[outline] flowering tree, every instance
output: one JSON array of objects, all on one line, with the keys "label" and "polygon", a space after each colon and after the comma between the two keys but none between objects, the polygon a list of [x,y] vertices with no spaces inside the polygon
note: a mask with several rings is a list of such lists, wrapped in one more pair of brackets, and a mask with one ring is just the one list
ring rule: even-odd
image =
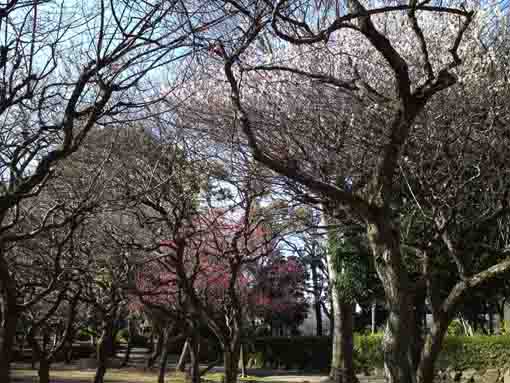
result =
[{"label": "flowering tree", "polygon": [[290,327],[294,332],[307,316],[308,304],[305,294],[307,277],[305,268],[298,258],[272,257],[254,267],[253,276],[254,285],[250,292],[249,305],[250,316],[255,319],[261,319],[272,328],[276,326]]},{"label": "flowering tree", "polygon": [[248,303],[249,291],[253,281],[247,266],[255,263],[272,254],[276,245],[274,236],[264,229],[264,222],[260,219],[254,220],[253,207],[256,198],[247,192],[237,208],[223,210],[215,209],[205,213],[198,212],[183,220],[178,225],[178,230],[174,231],[173,238],[162,242],[166,251],[150,263],[157,266],[164,270],[152,278],[145,279],[143,283],[152,286],[144,291],[152,291],[157,295],[160,290],[167,301],[164,307],[175,307],[174,313],[185,308],[186,315],[207,325],[217,338],[223,350],[225,370],[225,381],[236,382],[244,315]]},{"label": "flowering tree", "polygon": [[[507,236],[491,237],[485,228],[490,227],[502,234],[506,232],[508,196],[498,181],[508,168],[495,153],[506,153],[508,148],[503,130],[508,120],[508,106],[501,101],[508,96],[508,68],[493,55],[494,47],[484,33],[488,12],[481,8],[477,18],[461,4],[437,5],[415,2],[366,5],[354,0],[348,2],[346,9],[334,6],[337,2],[303,3],[288,1],[259,4],[231,2],[243,27],[235,44],[224,42],[220,60],[216,54],[210,65],[222,66],[228,86],[223,92],[206,92],[207,77],[197,84],[208,104],[191,118],[215,131],[239,127],[254,158],[291,181],[307,188],[307,200],[322,205],[329,215],[342,219],[346,215],[364,225],[377,273],[384,287],[389,313],[383,344],[387,374],[390,382],[431,382],[444,335],[460,301],[467,292],[510,270],[510,262],[497,257],[508,249]],[[445,297],[435,291],[437,273],[433,260],[446,254],[457,267],[457,281]],[[416,326],[414,307],[424,295],[432,303],[434,324],[424,343]],[[492,255],[491,266],[477,267],[472,260],[485,251]],[[482,240],[466,247],[461,244],[467,233]],[[412,256],[419,267],[412,269],[405,260]],[[470,107],[474,101],[482,107],[476,112]],[[350,372],[343,377],[347,382],[353,378]],[[221,114],[230,116],[218,121]]]},{"label": "flowering tree", "polygon": [[134,283],[130,305],[131,309],[141,312],[150,318],[153,327],[157,327],[159,337],[155,349],[148,362],[149,368],[161,353],[160,373],[157,382],[163,383],[169,354],[169,348],[171,344],[185,337],[190,345],[191,364],[190,375],[194,383],[200,381],[199,358],[200,332],[200,322],[192,312],[176,280],[175,276],[159,258],[154,260],[149,259],[140,263],[135,272]]},{"label": "flowering tree", "polygon": [[7,260],[6,249],[13,243],[63,225],[60,206],[49,206],[35,226],[26,225],[31,212],[29,200],[39,195],[64,159],[77,151],[92,128],[150,116],[154,112],[150,109],[169,94],[175,77],[164,86],[151,75],[164,66],[174,65],[191,56],[197,47],[192,41],[213,18],[193,18],[196,2],[171,1],[167,2],[149,1],[139,6],[123,1],[82,1],[66,2],[39,0],[11,0],[0,3],[0,27],[2,34],[0,45],[0,113],[3,122],[0,128],[0,288],[2,304],[2,339],[0,353],[0,381],[9,383],[9,366],[16,324],[24,305],[18,301],[19,296],[13,276],[15,272]]}]

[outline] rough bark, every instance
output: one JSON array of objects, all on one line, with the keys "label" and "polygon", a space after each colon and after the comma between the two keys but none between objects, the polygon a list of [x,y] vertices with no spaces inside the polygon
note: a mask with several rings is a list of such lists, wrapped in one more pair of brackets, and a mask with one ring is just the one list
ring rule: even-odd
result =
[{"label": "rough bark", "polygon": [[448,325],[447,321],[441,321],[438,323],[434,323],[424,345],[419,365],[417,371],[417,383],[434,383],[435,364],[440,353]]},{"label": "rough bark", "polygon": [[408,276],[402,261],[400,249],[400,240],[398,231],[385,222],[380,222],[376,224],[368,224],[367,231],[369,242],[375,261],[375,265],[378,275],[384,286],[389,312],[382,343],[386,375],[389,383],[411,383],[416,381],[416,375],[413,366],[413,359],[412,340],[414,321],[412,296],[409,290]]},{"label": "rough bark", "polygon": [[[395,177],[401,155],[416,117],[432,96],[456,83],[456,77],[449,71],[462,63],[457,51],[464,35],[473,17],[473,12],[447,9],[464,17],[450,51],[452,61],[439,70],[436,77],[431,69],[425,43],[421,44],[429,79],[422,85],[413,85],[407,62],[386,36],[377,29],[364,5],[358,1],[352,1],[347,4],[350,12],[356,14],[356,28],[384,58],[393,71],[398,104],[390,128],[389,139],[382,150],[382,154],[367,195],[339,188],[310,173],[298,162],[293,162],[293,166],[289,166],[290,161],[283,161],[265,147],[266,142],[260,141],[250,114],[243,107],[241,91],[233,67],[238,59],[255,39],[261,28],[252,28],[246,38],[244,44],[231,55],[225,57],[224,71],[231,88],[231,100],[239,121],[255,160],[309,189],[313,193],[340,205],[367,223],[367,232],[375,261],[377,273],[384,286],[389,312],[383,346],[388,383],[411,383],[417,380],[413,364],[411,341],[414,324],[413,301],[406,270],[403,265],[400,250],[399,226],[393,227],[394,217],[391,205],[395,191]],[[323,33],[304,37],[283,32],[278,26],[281,16],[277,8],[271,24],[277,36],[291,43],[304,45],[325,41],[333,31],[347,27],[339,18]],[[307,24],[294,23],[295,29],[310,32]],[[345,89],[354,90],[348,85],[341,83]],[[414,9],[408,14],[413,18]],[[302,70],[298,75],[306,75]]]},{"label": "rough bark", "polygon": [[414,320],[415,326],[414,326],[411,340],[413,369],[416,371],[418,367],[421,357],[421,353],[423,349],[424,343],[425,326],[426,304],[426,289],[421,289],[415,293],[414,298]]},{"label": "rough bark", "polygon": [[[329,278],[329,284],[331,289],[332,315],[332,351],[331,360],[330,377],[334,382],[341,383],[348,383],[356,380],[353,362],[353,314],[352,305],[344,302],[338,290],[335,286],[339,277],[333,256],[334,255],[327,251],[327,262]],[[327,226],[327,220],[324,215],[320,226]]]},{"label": "rough bark", "polygon": [[341,340],[342,360],[343,364],[342,373],[342,382],[347,383],[357,382],[354,366],[354,326],[354,304],[351,302],[342,302],[340,306],[341,328],[342,335]]},{"label": "rough bark", "polygon": [[479,285],[485,283],[496,275],[505,273],[510,270],[510,261],[506,260],[470,277],[469,279],[458,282],[440,306],[433,307],[434,314],[434,321],[423,347],[419,364],[416,373],[418,383],[433,383],[435,368],[435,364],[443,343],[447,330],[456,310],[457,305],[465,294],[471,289],[475,288]]},{"label": "rough bark", "polygon": [[240,353],[239,345],[232,345],[235,347],[224,348],[223,352],[224,362],[224,368],[225,372],[224,379],[224,383],[236,383],[237,381],[238,370],[239,358],[239,351]]},{"label": "rough bark", "polygon": [[335,306],[337,314],[335,317],[335,326],[333,340],[333,348],[331,369],[330,373],[330,377],[333,382],[344,383],[351,383],[357,381],[354,368],[353,349],[354,351],[354,337],[353,304],[349,302],[345,302],[337,295],[339,300]]},{"label": "rough bark", "polygon": [[331,360],[330,379],[337,383],[341,383],[342,360],[343,359],[342,350],[342,327],[340,309],[340,303],[338,293],[334,291],[336,289],[332,288],[333,304],[332,310],[334,319],[332,331],[333,334],[332,339],[332,351]]}]

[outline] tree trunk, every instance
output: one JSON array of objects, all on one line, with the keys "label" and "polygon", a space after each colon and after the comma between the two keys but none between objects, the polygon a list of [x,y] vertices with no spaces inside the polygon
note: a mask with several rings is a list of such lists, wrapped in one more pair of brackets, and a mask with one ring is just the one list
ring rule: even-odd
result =
[{"label": "tree trunk", "polygon": [[343,302],[337,292],[335,299],[337,303],[334,305],[335,319],[335,325],[333,329],[333,349],[331,365],[330,377],[333,382],[344,383],[351,383],[357,381],[355,374],[353,357],[354,343],[354,337],[353,304],[349,302]]},{"label": "tree trunk", "polygon": [[163,336],[160,336],[160,338],[166,338],[162,341],[164,341],[164,347],[162,351],[161,360],[158,378],[158,383],[164,383],[169,354],[169,336],[167,332],[168,331],[165,331]]},{"label": "tree trunk", "polygon": [[4,315],[2,332],[0,340],[0,382],[5,383],[10,383],[10,365],[12,357],[12,350],[14,345],[17,323],[19,314],[16,303],[16,298],[10,294],[5,293],[3,297],[4,301],[3,314]]},{"label": "tree trunk", "polygon": [[358,381],[355,375],[353,352],[354,350],[354,304],[350,302],[342,302],[340,305],[341,329],[342,334],[341,339],[342,360],[343,364],[342,369],[342,381],[345,383],[350,383]]},{"label": "tree trunk", "polygon": [[184,372],[187,358],[189,350],[189,341],[190,340],[186,339],[178,362],[176,366],[176,371]]},{"label": "tree trunk", "polygon": [[[339,276],[334,262],[333,255],[328,250],[327,255],[327,262],[329,278],[329,283],[331,291],[331,299],[332,307],[331,311],[332,321],[332,349],[330,373],[330,379],[337,383],[349,383],[356,380],[353,362],[353,312],[352,305],[343,302],[336,285]],[[321,226],[327,226],[326,218],[323,214]]]},{"label": "tree trunk", "polygon": [[376,224],[368,224],[367,229],[369,243],[374,257],[376,271],[383,284],[389,312],[382,344],[385,366],[386,377],[389,383],[415,383],[416,375],[413,360],[414,351],[412,345],[413,328],[415,324],[414,319],[412,294],[410,294],[407,272],[403,264],[400,249],[400,240],[398,230],[382,220]]},{"label": "tree trunk", "polygon": [[112,323],[108,322],[105,326],[103,333],[97,344],[97,365],[94,383],[104,383],[104,376],[107,370],[108,359],[111,354],[111,350],[113,342],[111,338],[113,333]]},{"label": "tree trunk", "polygon": [[189,375],[192,383],[200,383],[200,378],[201,376],[199,363],[200,359],[200,337],[196,335],[198,333],[194,333],[189,344],[190,366]]},{"label": "tree trunk", "polygon": [[44,358],[40,358],[39,363],[38,373],[39,379],[39,383],[48,383],[50,382],[49,377],[50,367],[50,363],[47,359],[43,357]]},{"label": "tree trunk", "polygon": [[239,345],[232,348],[225,347],[223,351],[225,376],[224,374],[224,383],[236,383],[237,381],[238,370],[239,356]]},{"label": "tree trunk", "polygon": [[441,350],[444,338],[448,327],[449,321],[446,317],[434,322],[427,337],[422,351],[419,365],[417,371],[417,383],[433,383],[435,371],[435,364]]},{"label": "tree trunk", "polygon": [[108,348],[109,353],[108,357],[115,357],[117,353],[118,349],[119,343],[117,340],[117,335],[119,331],[119,329],[117,325],[116,325],[118,322],[116,318],[114,323],[112,326],[112,332],[110,336],[110,344]]},{"label": "tree trunk", "polygon": [[64,352],[65,360],[65,364],[70,364],[72,363],[73,355],[73,348],[72,343],[74,342],[70,341],[72,342],[67,342],[63,352]]},{"label": "tree trunk", "polygon": [[121,365],[122,368],[128,366],[130,358],[130,355],[132,347],[133,341],[132,342],[133,334],[133,328],[132,321],[128,319],[128,339],[127,346],[122,364]]},{"label": "tree trunk", "polygon": [[94,379],[94,383],[103,383],[104,381],[104,376],[106,372],[107,369],[105,364],[100,364],[102,365],[98,365],[96,371]]},{"label": "tree trunk", "polygon": [[241,344],[240,348],[239,367],[241,371],[241,377],[245,378],[246,376],[245,361],[244,348],[242,344]]},{"label": "tree trunk", "polygon": [[489,324],[488,328],[489,330],[489,334],[493,335],[494,333],[494,314],[493,310],[492,305],[488,305],[488,320]]},{"label": "tree trunk", "polygon": [[375,334],[376,330],[376,310],[377,306],[375,301],[374,301],[371,306],[371,333],[374,334]]},{"label": "tree trunk", "polygon": [[318,277],[316,261],[314,258],[311,263],[312,280],[313,284],[314,298],[314,305],[316,321],[316,336],[323,336],[322,318],[322,314],[320,297],[320,293],[318,283]]},{"label": "tree trunk", "polygon": [[414,312],[413,317],[414,327],[412,328],[412,332],[410,340],[411,344],[410,344],[412,355],[412,361],[413,371],[417,370],[420,360],[424,344],[424,321],[423,319],[425,314],[426,300],[426,289],[421,289],[415,293],[414,298]]},{"label": "tree trunk", "polygon": [[164,337],[161,331],[158,336],[157,342],[152,353],[148,358],[146,368],[152,368],[154,364],[157,359],[161,354],[163,350],[164,342]]}]

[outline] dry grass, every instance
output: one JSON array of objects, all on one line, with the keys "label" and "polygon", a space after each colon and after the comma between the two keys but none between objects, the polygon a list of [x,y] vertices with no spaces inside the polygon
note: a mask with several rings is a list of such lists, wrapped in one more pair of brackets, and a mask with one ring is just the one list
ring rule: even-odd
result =
[{"label": "dry grass", "polygon": [[[157,373],[152,371],[144,371],[137,369],[109,369],[105,376],[105,383],[153,383],[157,382]],[[50,379],[51,383],[88,383],[93,381],[95,370],[71,370],[67,369],[63,370],[56,369],[52,369],[50,373]],[[25,369],[12,369],[12,376],[17,383],[37,383],[38,379],[37,370]],[[184,377],[182,373],[168,372],[164,381],[167,383],[184,383]],[[206,375],[204,378],[205,381],[214,382],[221,382],[223,373],[212,373]],[[239,379],[242,381],[248,382],[259,381],[263,381],[263,378],[248,377]]]},{"label": "dry grass", "polygon": [[[157,382],[157,374],[153,372],[148,372],[137,370],[124,369],[120,370],[112,369],[105,374],[105,383],[153,383]],[[76,383],[89,382],[93,381],[95,370],[64,370],[52,369],[50,373],[50,381],[53,383]],[[15,382],[32,383],[38,382],[37,370],[23,369],[15,369],[11,372]],[[164,382],[173,383],[184,383],[184,378],[172,372],[167,374]]]}]

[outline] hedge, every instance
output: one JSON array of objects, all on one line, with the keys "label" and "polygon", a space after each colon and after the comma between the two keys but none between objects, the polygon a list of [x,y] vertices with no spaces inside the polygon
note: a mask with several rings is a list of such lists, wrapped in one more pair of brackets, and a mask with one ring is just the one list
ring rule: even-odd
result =
[{"label": "hedge", "polygon": [[[298,336],[294,337],[260,337],[246,343],[248,367],[252,367],[315,370],[326,371],[329,367],[331,352],[331,339],[327,337],[305,336]],[[510,363],[510,335],[500,336],[475,336],[471,337],[455,336],[450,336],[445,339],[444,345],[437,364],[438,369],[448,367],[461,370],[469,368],[482,369],[502,367]],[[383,368],[383,357],[381,347],[382,335],[355,336],[355,365],[358,372],[367,372],[374,368]]]},{"label": "hedge", "polygon": [[490,336],[482,336],[478,335],[473,337],[461,336],[451,336],[446,338],[438,362],[438,367],[451,367],[460,370],[471,368],[479,370],[484,370],[490,368],[500,368],[510,363],[510,335]]},{"label": "hedge", "polygon": [[331,343],[329,337],[312,337],[305,336],[297,337],[265,337],[257,338],[251,341],[245,346],[247,358],[247,368],[273,368],[296,369],[316,369],[320,370],[327,369],[331,352]]}]

